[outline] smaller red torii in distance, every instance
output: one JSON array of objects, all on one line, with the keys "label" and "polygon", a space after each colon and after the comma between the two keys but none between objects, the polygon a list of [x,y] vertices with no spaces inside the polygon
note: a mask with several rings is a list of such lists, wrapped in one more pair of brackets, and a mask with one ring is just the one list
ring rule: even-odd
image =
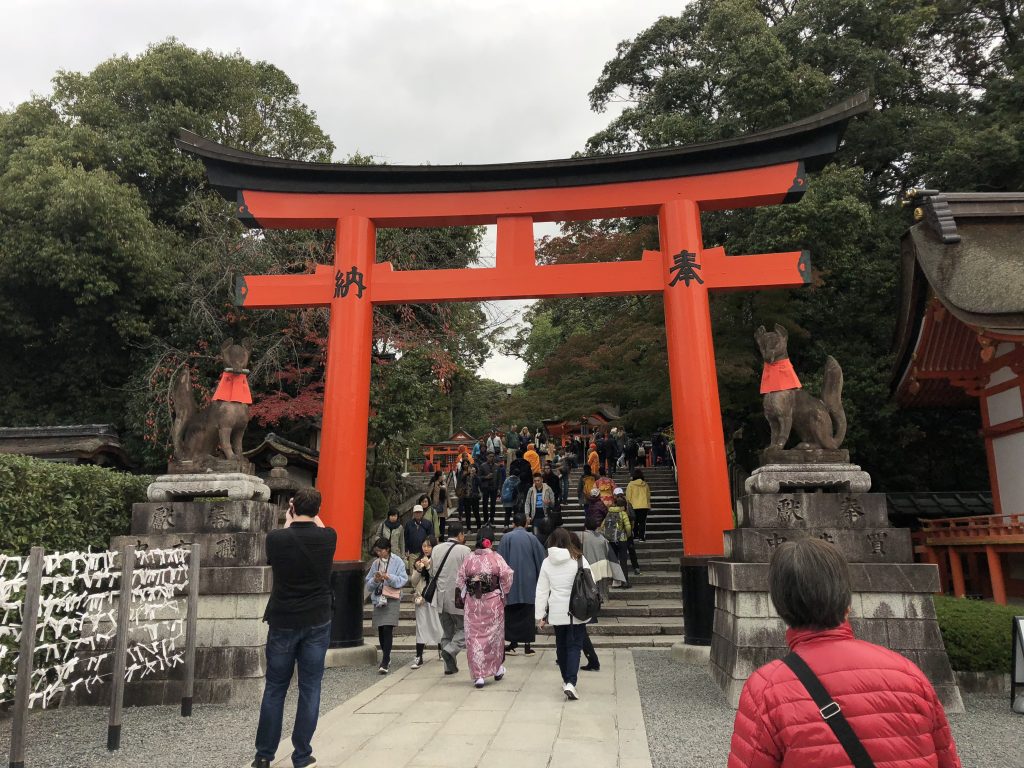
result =
[{"label": "smaller red torii in distance", "polygon": [[[213,186],[238,202],[240,217],[252,226],[267,228],[336,228],[335,263],[307,275],[247,276],[239,282],[237,300],[245,308],[331,307],[318,484],[324,496],[323,519],[339,530],[337,560],[354,564],[360,559],[369,400],[373,304],[648,293],[663,293],[674,424],[680,464],[678,475],[684,555],[690,558],[721,556],[724,532],[733,524],[708,298],[708,291],[799,286],[810,282],[810,261],[806,252],[726,257],[723,248],[703,248],[700,212],[795,202],[806,189],[805,171],[820,168],[835,152],[848,119],[871,107],[865,92],[831,109],[787,126],[740,138],[694,146],[614,156],[495,166],[352,166],[294,162],[240,152],[184,132],[178,146],[202,158]],[[660,251],[646,251],[640,261],[537,266],[533,234],[534,222],[626,217],[658,216]],[[482,269],[394,270],[390,263],[376,263],[376,228],[497,224],[496,266]]]}]

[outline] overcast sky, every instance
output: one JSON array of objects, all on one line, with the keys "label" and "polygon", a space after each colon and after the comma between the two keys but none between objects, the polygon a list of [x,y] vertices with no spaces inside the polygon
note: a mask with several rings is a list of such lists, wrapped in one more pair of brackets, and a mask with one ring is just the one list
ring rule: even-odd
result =
[{"label": "overcast sky", "polygon": [[[0,105],[8,109],[34,94],[48,94],[50,77],[59,69],[87,71],[111,55],[142,52],[148,44],[173,36],[190,45],[269,61],[284,70],[299,86],[301,99],[318,114],[319,122],[336,143],[339,157],[359,151],[390,163],[494,163],[567,157],[581,148],[588,137],[606,125],[615,112],[591,113],[587,96],[618,42],[634,36],[663,15],[677,15],[685,0],[336,0],[251,0],[231,3],[203,0],[3,0],[4,34],[0,53]],[[521,361],[495,356],[481,371],[487,376],[511,383],[520,382],[525,368]],[[497,302],[490,311],[504,318],[516,303]]]}]

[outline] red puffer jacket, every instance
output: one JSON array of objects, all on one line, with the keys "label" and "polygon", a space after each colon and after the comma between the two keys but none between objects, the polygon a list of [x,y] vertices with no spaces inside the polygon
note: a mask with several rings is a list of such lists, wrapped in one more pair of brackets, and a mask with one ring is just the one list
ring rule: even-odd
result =
[{"label": "red puffer jacket", "polygon": [[[846,623],[832,630],[788,630],[788,645],[799,653],[837,703],[878,768],[957,768],[961,765],[943,709],[931,685],[920,669],[906,658],[883,647],[855,639],[850,625]],[[758,669],[745,684],[737,711],[728,768],[761,768],[790,767],[841,768],[852,764],[808,693],[792,671],[780,661],[774,661]]]}]

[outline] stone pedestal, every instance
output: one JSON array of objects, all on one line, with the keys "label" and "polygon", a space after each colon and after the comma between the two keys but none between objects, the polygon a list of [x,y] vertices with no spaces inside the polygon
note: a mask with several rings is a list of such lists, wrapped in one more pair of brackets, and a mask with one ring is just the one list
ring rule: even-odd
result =
[{"label": "stone pedestal", "polygon": [[744,682],[758,667],[789,652],[785,640],[786,625],[775,611],[768,592],[768,561],[774,548],[783,542],[811,536],[827,540],[841,549],[850,563],[853,591],[850,621],[857,637],[898,651],[916,663],[931,680],[947,712],[963,712],[962,700],[941,639],[931,595],[939,589],[938,571],[935,565],[914,564],[909,530],[889,527],[884,494],[867,493],[871,479],[855,465],[795,461],[785,464],[770,464],[757,470],[746,483],[748,494],[737,503],[737,529],[725,533],[725,558],[709,563],[709,581],[715,592],[715,608],[710,659],[712,672],[733,707],[737,705]]},{"label": "stone pedestal", "polygon": [[756,469],[745,482],[744,489],[747,493],[775,493],[800,490],[809,491],[840,491],[867,492],[871,486],[870,476],[857,465],[845,463],[802,463],[798,464],[772,463]]},{"label": "stone pedestal", "polygon": [[[279,508],[262,500],[236,501],[164,501],[133,504],[131,535],[112,538],[111,549],[119,549],[127,544],[157,549],[195,543],[200,545],[200,574],[194,702],[199,703],[249,703],[261,696],[266,667],[265,648],[267,625],[261,620],[272,586],[271,568],[266,563],[265,542],[267,533],[276,526]],[[180,666],[125,684],[125,706],[180,703],[185,665]],[[101,684],[87,694],[81,687],[68,703],[84,704],[109,702],[109,687]],[[176,642],[183,648],[183,637]]]},{"label": "stone pedestal", "polygon": [[233,501],[253,499],[264,501],[270,501],[270,489],[259,476],[235,472],[231,473],[220,473],[210,472],[191,474],[170,474],[158,476],[147,488],[147,498],[151,501],[191,500],[196,498],[225,497]]}]

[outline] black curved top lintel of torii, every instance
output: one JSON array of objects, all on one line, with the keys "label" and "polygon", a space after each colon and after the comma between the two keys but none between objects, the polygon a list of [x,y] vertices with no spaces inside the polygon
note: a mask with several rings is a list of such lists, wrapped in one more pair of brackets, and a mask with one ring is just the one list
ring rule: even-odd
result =
[{"label": "black curved top lintel of torii", "polygon": [[553,160],[481,165],[360,165],[295,161],[253,154],[217,143],[183,129],[174,143],[180,149],[199,158],[204,163],[211,185],[232,202],[245,190],[277,192],[343,194],[384,194],[488,191],[572,187],[674,178],[756,168],[796,161],[803,163],[806,171],[820,170],[836,152],[849,119],[873,109],[868,91],[862,91],[828,109],[789,124],[735,138],[671,148]]}]

